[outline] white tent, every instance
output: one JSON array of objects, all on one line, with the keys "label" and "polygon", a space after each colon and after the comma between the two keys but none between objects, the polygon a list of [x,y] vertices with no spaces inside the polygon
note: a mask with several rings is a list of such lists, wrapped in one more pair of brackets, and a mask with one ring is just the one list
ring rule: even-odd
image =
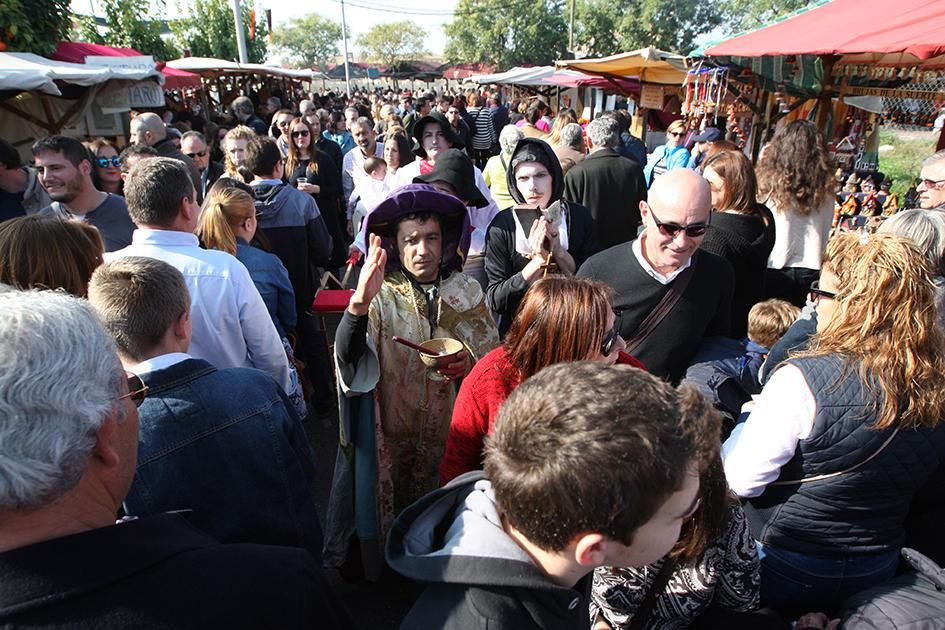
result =
[{"label": "white tent", "polygon": [[77,64],[51,60],[31,53],[0,53],[0,91],[23,92],[37,91],[54,96],[61,96],[62,93],[54,81],[60,81],[86,87],[104,83],[111,80],[118,79],[135,81],[152,78],[163,86],[164,76],[153,68],[149,70],[130,68],[118,68]]},{"label": "white tent", "polygon": [[284,76],[301,80],[321,79],[325,78],[325,74],[307,69],[291,69],[252,63],[242,64],[227,60],[203,57],[185,57],[167,62],[167,65],[173,68],[201,74],[207,74],[211,75],[228,73],[237,74],[263,74],[275,76]]}]

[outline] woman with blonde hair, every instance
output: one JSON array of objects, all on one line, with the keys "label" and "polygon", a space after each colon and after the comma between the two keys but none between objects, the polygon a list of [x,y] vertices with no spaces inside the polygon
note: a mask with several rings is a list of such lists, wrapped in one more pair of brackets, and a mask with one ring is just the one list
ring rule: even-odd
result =
[{"label": "woman with blonde hair", "polygon": [[568,108],[564,108],[559,110],[553,122],[549,136],[546,140],[551,146],[555,146],[559,144],[561,140],[561,132],[564,127],[569,124],[579,122],[575,110]]},{"label": "woman with blonde hair", "polygon": [[775,220],[776,238],[768,263],[766,278],[766,297],[786,299],[798,306],[803,306],[809,284],[817,279],[833,221],[835,179],[823,135],[812,122],[804,120],[796,120],[779,127],[759,161],[756,170],[760,199],[772,212]]},{"label": "woman with blonde hair", "polygon": [[817,330],[808,350],[784,362],[768,380],[747,421],[733,432],[723,448],[726,474],[731,488],[746,501],[745,507],[762,560],[762,604],[794,616],[812,609],[833,613],[846,597],[889,579],[895,574],[904,537],[904,522],[914,495],[945,457],[945,338],[938,324],[932,275],[926,255],[908,239],[888,234],[864,235],[846,233],[835,236],[827,246],[820,278],[809,290],[817,312]]},{"label": "woman with blonde hair", "polygon": [[103,240],[96,228],[85,222],[35,214],[8,220],[0,224],[0,283],[9,285],[19,289],[61,289],[78,297],[86,297],[88,284],[94,270],[103,263],[104,247]]},{"label": "woman with blonde hair", "polygon": [[252,174],[242,164],[244,159],[246,146],[258,136],[250,127],[240,125],[228,131],[223,138],[222,144],[224,155],[225,176],[244,183],[252,181]]}]

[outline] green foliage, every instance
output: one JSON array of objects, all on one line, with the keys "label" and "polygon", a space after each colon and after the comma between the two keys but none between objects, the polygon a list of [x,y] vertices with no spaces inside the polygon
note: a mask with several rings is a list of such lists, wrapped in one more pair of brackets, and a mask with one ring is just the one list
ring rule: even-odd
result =
[{"label": "green foliage", "polygon": [[[100,38],[101,42],[111,46],[133,48],[146,55],[151,55],[160,60],[170,60],[180,56],[179,52],[172,44],[161,37],[162,23],[158,16],[149,15],[151,4],[150,0],[98,0],[104,11],[108,31]],[[164,10],[163,0],[157,0],[158,14]]]},{"label": "green foliage", "polygon": [[358,36],[356,43],[361,50],[362,56],[371,61],[376,61],[388,66],[393,66],[399,62],[420,57],[429,53],[423,48],[426,35],[424,30],[409,21],[401,21],[389,23],[377,24],[365,33]]},{"label": "green foliage", "polygon": [[892,191],[898,194],[900,203],[905,203],[904,195],[914,179],[918,177],[921,169],[922,161],[934,152],[938,136],[937,132],[921,131],[902,131],[890,129],[883,127],[880,132],[879,170],[893,181]]},{"label": "green foliage", "polygon": [[66,38],[71,26],[72,15],[70,9],[70,0],[1,0],[0,5],[0,51],[32,52],[41,55],[46,55],[52,53],[58,42]]},{"label": "green foliage", "polygon": [[[238,61],[239,59],[234,18],[230,2],[226,0],[192,0],[189,4],[189,11],[185,17],[171,24],[179,46],[183,49],[188,49],[193,56],[208,57]],[[244,2],[242,6],[244,32],[246,40],[248,61],[252,63],[263,63],[267,55],[267,44],[268,30],[264,19],[257,19],[255,38],[251,38],[250,27],[252,11],[251,4]]]},{"label": "green foliage", "polygon": [[733,33],[756,29],[786,14],[813,4],[817,0],[721,0],[720,8],[726,17],[726,32]]},{"label": "green foliage", "polygon": [[286,55],[297,65],[310,66],[314,64],[324,71],[330,60],[339,54],[338,42],[342,39],[342,30],[340,25],[334,21],[316,14],[309,14],[273,29],[273,43],[277,50]]},{"label": "green foliage", "polygon": [[[618,24],[622,18],[621,5],[609,0],[575,0],[574,42],[587,56],[596,57],[607,56],[622,52],[617,31]],[[571,17],[568,11],[567,18]]]},{"label": "green foliage", "polygon": [[696,2],[685,0],[634,0],[627,4],[623,16],[618,25],[620,47],[626,51],[651,46],[663,50],[685,54],[693,48],[694,41],[701,35],[709,32],[721,23],[722,19],[717,0],[700,0]]},{"label": "green foliage", "polygon": [[453,22],[445,27],[447,39],[445,54],[452,63],[471,62],[490,63],[502,68],[525,64],[534,65],[546,65],[561,57],[567,46],[567,26],[564,15],[564,0],[458,0]]}]

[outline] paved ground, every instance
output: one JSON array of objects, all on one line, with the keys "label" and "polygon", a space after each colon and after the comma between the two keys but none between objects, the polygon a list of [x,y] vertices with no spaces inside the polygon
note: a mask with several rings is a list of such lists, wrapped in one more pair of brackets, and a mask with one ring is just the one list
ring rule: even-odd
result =
[{"label": "paved ground", "polygon": [[[335,588],[337,593],[362,630],[393,630],[397,628],[420,592],[421,587],[388,570],[377,583],[364,582],[353,584],[345,582],[334,569],[325,569],[325,575]],[[325,514],[328,502],[332,472],[338,443],[338,432],[337,415],[333,415],[331,424],[323,423],[310,414],[304,424],[317,458],[317,479],[314,491],[321,522],[325,524]],[[327,323],[331,339],[337,325],[338,317],[329,317]]]}]

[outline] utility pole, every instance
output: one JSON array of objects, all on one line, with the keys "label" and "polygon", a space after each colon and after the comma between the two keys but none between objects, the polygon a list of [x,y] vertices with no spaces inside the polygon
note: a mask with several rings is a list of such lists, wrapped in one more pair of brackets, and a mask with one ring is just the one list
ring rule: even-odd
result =
[{"label": "utility pole", "polygon": [[350,97],[351,93],[350,84],[347,32],[344,0],[340,0],[342,20],[343,40],[344,66],[346,89],[346,96]]},{"label": "utility pole", "polygon": [[569,25],[568,48],[569,52],[574,52],[574,39],[573,35],[574,25],[575,0],[570,0],[570,14]]},{"label": "utility pole", "polygon": [[244,64],[248,63],[248,58],[247,49],[241,11],[240,0],[232,0],[233,7],[239,59],[240,63]]}]

